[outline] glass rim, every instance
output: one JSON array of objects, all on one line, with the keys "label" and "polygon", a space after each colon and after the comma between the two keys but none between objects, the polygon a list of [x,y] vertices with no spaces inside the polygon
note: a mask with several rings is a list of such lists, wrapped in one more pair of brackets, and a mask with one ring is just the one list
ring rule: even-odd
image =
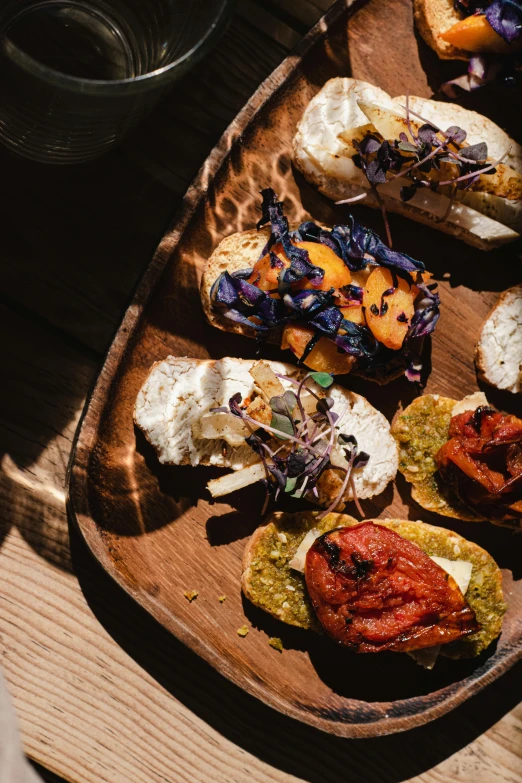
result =
[{"label": "glass rim", "polygon": [[138,76],[112,80],[94,79],[73,76],[47,66],[32,57],[19,48],[8,39],[4,38],[3,45],[14,62],[25,70],[53,82],[59,86],[82,92],[110,93],[124,87],[129,88],[144,89],[152,82],[166,81],[171,71],[175,71],[179,68],[187,65],[189,61],[195,62],[207,52],[211,42],[222,29],[232,10],[235,0],[221,0],[221,4],[212,23],[191,49],[175,60],[157,69]]}]

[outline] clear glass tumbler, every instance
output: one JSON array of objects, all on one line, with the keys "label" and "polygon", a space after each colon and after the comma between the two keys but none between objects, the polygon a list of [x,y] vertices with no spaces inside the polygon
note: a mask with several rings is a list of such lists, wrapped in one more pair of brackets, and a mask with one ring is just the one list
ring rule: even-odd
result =
[{"label": "clear glass tumbler", "polygon": [[117,143],[195,61],[206,52],[227,20],[233,0],[0,0],[0,141],[19,154],[41,162],[70,163],[85,161],[99,156]]}]

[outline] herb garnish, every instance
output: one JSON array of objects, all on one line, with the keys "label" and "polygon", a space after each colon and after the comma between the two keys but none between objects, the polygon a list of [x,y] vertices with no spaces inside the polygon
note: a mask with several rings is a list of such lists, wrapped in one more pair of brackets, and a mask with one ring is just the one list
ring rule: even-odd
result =
[{"label": "herb garnish", "polygon": [[[458,190],[469,190],[480,176],[496,174],[496,167],[506,157],[507,152],[495,162],[487,163],[488,150],[486,142],[464,146],[467,135],[466,131],[458,126],[451,126],[445,131],[410,109],[407,95],[405,109],[409,136],[402,131],[395,141],[383,140],[379,134],[371,133],[360,141],[351,140],[358,153],[353,158],[354,165],[362,169],[381,208],[390,247],[391,235],[383,201],[378,191],[378,186],[400,177],[409,183],[400,188],[400,199],[404,202],[410,201],[419,189],[426,188],[436,192],[443,187],[451,186],[451,194],[446,212],[439,220],[443,223],[447,218]],[[416,130],[411,120],[413,115],[424,123]],[[444,179],[444,164],[451,166],[450,172],[455,174]],[[341,204],[350,203],[353,199],[345,199],[336,203]]]},{"label": "herb garnish", "polygon": [[[312,388],[311,381],[324,389],[329,388],[333,382],[331,374],[320,372],[310,372],[305,375],[301,381],[276,373],[277,377],[291,383],[296,391],[289,390],[269,400],[273,418],[268,426],[248,415],[239,392],[230,398],[228,408],[224,407],[216,410],[229,412],[241,419],[251,432],[246,442],[260,458],[265,469],[266,499],[261,513],[265,512],[271,496],[276,502],[281,492],[297,498],[307,495],[319,498],[317,483],[325,470],[333,467],[344,475],[341,487],[329,507],[320,515],[319,520],[342,503],[349,486],[360,513],[365,516],[357,501],[352,470],[363,468],[371,457],[358,449],[356,438],[338,432],[338,423],[343,416],[333,411],[333,400],[329,397],[323,397]],[[303,397],[305,393],[315,398],[315,411],[309,414]],[[331,462],[335,450],[337,458],[335,466]]]}]

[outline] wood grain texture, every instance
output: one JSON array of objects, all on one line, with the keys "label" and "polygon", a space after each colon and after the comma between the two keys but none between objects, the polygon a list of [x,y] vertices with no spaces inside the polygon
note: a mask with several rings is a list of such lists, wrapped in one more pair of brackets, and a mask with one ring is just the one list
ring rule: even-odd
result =
[{"label": "wood grain texture", "polygon": [[[404,656],[350,657],[324,639],[291,629],[269,619],[242,599],[239,586],[244,541],[259,523],[260,494],[250,489],[228,503],[210,503],[204,489],[209,471],[161,466],[132,425],[134,400],[152,362],[172,355],[201,357],[256,356],[255,342],[213,331],[207,326],[200,307],[199,282],[207,258],[223,236],[253,227],[259,211],[259,189],[272,185],[284,201],[291,222],[311,217],[331,225],[342,222],[347,211],[333,207],[294,174],[289,156],[297,122],[310,99],[330,77],[352,73],[365,76],[377,50],[384,68],[375,72],[372,80],[391,93],[430,94],[411,24],[411,5],[403,0],[392,0],[384,5],[359,7],[341,0],[252,98],[213,151],[186,196],[183,209],[172,230],[166,233],[113,343],[83,420],[71,468],[70,509],[91,549],[110,575],[161,623],[237,685],[286,714],[344,737],[377,736],[418,726],[449,711],[507,670],[522,656],[522,586],[517,582],[522,544],[504,530],[482,525],[475,535],[501,561],[509,605],[500,642],[489,654],[472,661],[440,661],[433,672],[422,671]],[[484,255],[436,232],[399,218],[391,222],[396,245],[415,257],[421,257],[441,283],[443,316],[433,341],[428,391],[458,398],[476,388],[472,353],[479,326],[496,296],[476,290],[498,286],[490,270],[500,253]],[[364,394],[390,417],[416,390],[403,380],[382,389],[347,376],[341,381]],[[364,507],[366,515],[419,518],[420,513],[399,481],[400,494],[389,489]],[[516,249],[501,249],[508,276],[517,277]],[[286,649],[282,655],[268,647],[268,637],[281,635]],[[407,68],[399,70],[390,67],[400,43]],[[359,208],[359,219],[377,226],[380,215]],[[457,288],[456,284],[472,263],[476,278]],[[251,628],[245,640],[236,634],[247,618]],[[190,603],[183,596],[187,590],[198,590],[198,600]],[[354,678],[347,684],[341,675],[348,662]],[[423,513],[424,520],[444,525],[448,521]],[[220,593],[230,596],[217,612],[216,602]],[[464,535],[476,533],[464,525]]]},{"label": "wood grain texture", "polygon": [[[513,783],[522,777],[522,712],[519,701],[520,665],[468,703],[426,727],[379,740],[347,741],[321,734],[273,712],[238,691],[163,630],[118,590],[72,534],[73,576],[64,504],[64,471],[74,427],[99,359],[138,275],[194,173],[218,137],[258,84],[286,54],[267,31],[258,32],[243,14],[205,62],[179,84],[123,148],[98,163],[64,172],[60,187],[54,185],[57,172],[13,158],[0,149],[4,186],[11,196],[4,205],[1,253],[4,302],[0,356],[2,372],[0,423],[1,468],[0,487],[0,664],[6,673],[22,723],[25,745],[32,757],[74,783],[141,779],[213,782],[216,778],[245,783],[256,780],[338,783],[415,781],[469,783]],[[273,14],[274,31],[284,21],[303,34],[329,5],[329,1],[260,0],[256,4]],[[149,705],[161,698],[163,713],[154,730],[162,737],[161,749],[134,742],[134,733],[119,731],[120,724],[151,725]],[[83,619],[76,627],[77,648],[60,631],[62,621],[74,612]],[[84,669],[82,650],[105,644],[110,665],[94,654],[91,667]],[[248,32],[248,50],[260,53],[254,58],[244,56],[237,30]],[[186,741],[192,751],[177,764],[173,759]],[[117,210],[113,228],[103,210]],[[20,584],[16,602],[11,599],[11,583]],[[41,616],[37,645],[33,624]],[[128,702],[117,697],[119,688],[128,692]],[[173,727],[175,736],[163,734],[164,725]],[[78,207],[66,213],[69,200]],[[74,687],[80,675],[84,688]],[[82,252],[87,235],[89,252]]]}]

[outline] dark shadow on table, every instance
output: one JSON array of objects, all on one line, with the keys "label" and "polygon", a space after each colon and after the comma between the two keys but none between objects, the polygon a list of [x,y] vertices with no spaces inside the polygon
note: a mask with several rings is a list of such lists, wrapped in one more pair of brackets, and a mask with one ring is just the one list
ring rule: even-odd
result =
[{"label": "dark shadow on table", "polygon": [[225,737],[268,764],[309,783],[345,783],[364,779],[366,783],[399,783],[429,770],[477,738],[519,702],[518,682],[522,671],[521,663],[465,704],[437,721],[405,733],[367,740],[349,740],[330,736],[278,713],[242,691],[215,671],[162,627],[116,585],[92,556],[75,527],[71,524],[71,543],[73,564],[86,600],[99,621],[118,644],[180,702]]}]

